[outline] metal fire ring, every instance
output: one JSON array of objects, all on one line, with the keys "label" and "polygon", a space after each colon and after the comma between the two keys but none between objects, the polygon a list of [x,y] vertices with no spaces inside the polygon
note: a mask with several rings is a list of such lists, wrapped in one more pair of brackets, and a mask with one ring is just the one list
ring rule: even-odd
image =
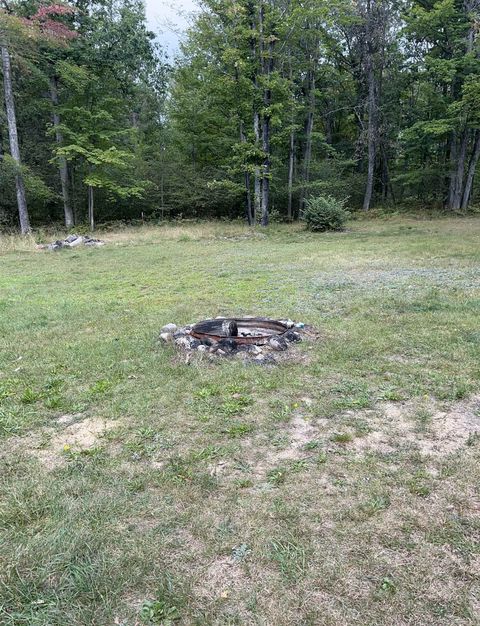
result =
[{"label": "metal fire ring", "polygon": [[[265,318],[218,318],[216,319],[204,320],[194,325],[190,332],[190,335],[202,341],[209,339],[215,341],[220,341],[228,338],[239,345],[261,345],[267,343],[272,336],[281,336],[290,329],[282,322]],[[223,331],[222,326],[225,321],[231,321],[236,323],[238,327],[238,336],[228,336]],[[251,335],[242,335],[242,333],[249,330],[272,331],[274,332]]]}]

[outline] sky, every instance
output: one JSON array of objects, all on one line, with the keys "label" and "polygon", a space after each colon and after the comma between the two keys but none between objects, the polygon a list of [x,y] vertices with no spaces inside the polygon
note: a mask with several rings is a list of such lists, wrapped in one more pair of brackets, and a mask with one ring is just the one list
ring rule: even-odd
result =
[{"label": "sky", "polygon": [[186,28],[188,19],[186,14],[196,8],[196,0],[146,0],[146,10],[148,23],[151,30],[159,34],[159,39],[169,53],[174,54],[178,49],[179,41],[182,31]]}]

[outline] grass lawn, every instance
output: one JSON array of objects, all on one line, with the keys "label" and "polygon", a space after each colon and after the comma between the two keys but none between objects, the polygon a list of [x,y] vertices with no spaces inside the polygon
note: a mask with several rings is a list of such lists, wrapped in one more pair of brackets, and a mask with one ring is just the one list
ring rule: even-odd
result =
[{"label": "grass lawn", "polygon": [[[4,238],[0,258],[0,624],[7,626],[133,626],[144,624],[298,626],[450,626],[480,624],[480,218],[354,222],[346,233],[313,236],[296,227],[278,226],[252,233],[240,225],[220,224],[128,230],[108,234],[105,248],[47,252]],[[158,331],[166,322],[184,323],[219,315],[255,314],[304,321],[318,329],[318,341],[301,343],[296,359],[269,367],[228,360],[186,362],[183,356],[157,342]]]}]

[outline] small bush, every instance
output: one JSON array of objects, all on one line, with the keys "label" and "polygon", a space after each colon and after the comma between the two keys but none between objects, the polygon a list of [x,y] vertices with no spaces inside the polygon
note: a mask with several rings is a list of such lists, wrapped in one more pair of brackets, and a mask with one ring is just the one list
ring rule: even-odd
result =
[{"label": "small bush", "polygon": [[346,222],[350,215],[349,211],[345,208],[346,200],[339,200],[331,196],[319,196],[310,198],[307,202],[302,217],[306,223],[307,229],[315,232],[336,231],[343,230]]}]

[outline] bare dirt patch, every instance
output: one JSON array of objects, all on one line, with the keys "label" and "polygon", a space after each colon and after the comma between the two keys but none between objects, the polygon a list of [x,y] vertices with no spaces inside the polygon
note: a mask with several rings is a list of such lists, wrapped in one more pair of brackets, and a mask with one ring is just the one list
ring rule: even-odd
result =
[{"label": "bare dirt patch", "polygon": [[387,403],[379,407],[379,417],[372,425],[372,431],[363,438],[354,441],[354,446],[360,450],[371,449],[375,451],[388,452],[401,445],[409,445],[417,448],[424,455],[445,455],[456,451],[466,445],[470,438],[476,434],[480,434],[480,396],[475,396],[469,400],[456,403],[446,406],[433,399],[429,399],[422,402],[414,401],[403,403]]},{"label": "bare dirt patch", "polygon": [[[279,425],[278,431],[282,441],[281,445],[275,446],[257,437],[245,442],[242,456],[247,460],[252,478],[263,479],[271,469],[311,458],[315,454],[341,450],[363,456],[368,453],[391,454],[402,448],[416,450],[425,456],[440,457],[456,452],[466,446],[473,437],[480,436],[480,396],[469,400],[446,405],[432,399],[399,403],[381,403],[374,410],[348,411],[330,419],[319,419],[310,414],[309,403],[305,403],[308,411],[296,411],[289,422]],[[365,426],[365,432],[356,432],[354,424],[357,420]],[[222,474],[229,470],[227,463],[215,473]]]},{"label": "bare dirt patch", "polygon": [[66,461],[68,454],[83,452],[96,447],[104,434],[115,425],[115,422],[105,420],[101,418],[94,417],[72,422],[78,416],[66,415],[59,418],[56,422],[61,428],[47,428],[18,439],[12,442],[13,448],[19,453],[24,453],[32,456],[39,460],[47,469],[52,470],[63,465]]}]

